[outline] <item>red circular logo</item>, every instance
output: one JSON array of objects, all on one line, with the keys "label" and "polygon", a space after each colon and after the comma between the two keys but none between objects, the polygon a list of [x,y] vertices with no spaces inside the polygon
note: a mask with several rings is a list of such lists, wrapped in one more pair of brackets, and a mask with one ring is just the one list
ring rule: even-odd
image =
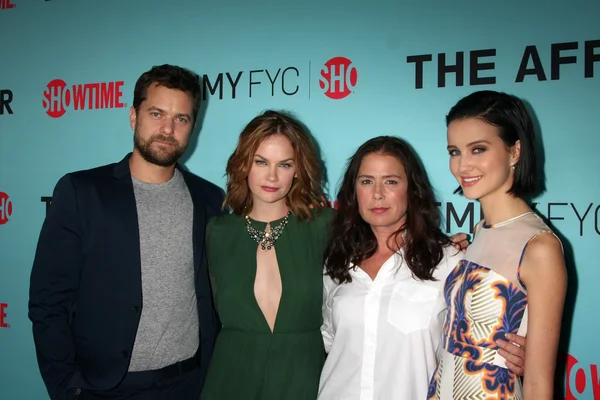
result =
[{"label": "red circular logo", "polygon": [[9,196],[5,193],[4,192],[0,192],[0,225],[5,224],[8,222],[12,214],[12,203]]},{"label": "red circular logo", "polygon": [[345,57],[334,57],[326,62],[321,71],[321,77],[319,81],[320,88],[321,88],[326,96],[332,99],[343,99],[353,92],[358,80],[358,73],[356,67],[353,66],[352,61]]},{"label": "red circular logo", "polygon": [[[581,365],[575,357],[569,354],[566,354],[566,360],[562,361],[566,363],[566,387],[565,400],[577,400],[583,398],[578,396],[581,395],[594,393],[594,399],[597,399],[597,391],[599,387],[599,382],[598,366],[594,364],[586,365]],[[587,384],[591,382],[591,386]]]},{"label": "red circular logo", "polygon": [[66,89],[67,83],[60,79],[54,79],[48,84],[46,89],[43,94],[42,104],[48,115],[53,118],[58,118],[62,116],[66,113],[66,107],[70,106],[71,95],[70,90]]}]

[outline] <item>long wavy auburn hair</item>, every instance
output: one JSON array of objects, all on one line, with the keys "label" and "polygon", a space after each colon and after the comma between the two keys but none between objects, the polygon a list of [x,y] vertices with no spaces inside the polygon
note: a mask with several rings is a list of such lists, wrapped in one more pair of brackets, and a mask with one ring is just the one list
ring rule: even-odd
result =
[{"label": "long wavy auburn hair", "polygon": [[299,219],[311,219],[311,209],[319,211],[324,205],[324,186],[325,186],[322,162],[318,154],[317,148],[308,130],[301,122],[288,113],[283,111],[267,110],[250,121],[240,134],[237,146],[228,160],[226,169],[227,181],[227,192],[223,206],[230,209],[235,215],[246,215],[252,210],[253,204],[252,194],[249,188],[247,180],[255,154],[260,144],[266,139],[275,135],[281,135],[288,139],[293,149],[297,175],[286,198],[286,204],[295,216]]},{"label": "long wavy auburn hair", "polygon": [[444,246],[450,244],[450,239],[440,229],[441,216],[432,187],[422,164],[416,153],[408,143],[400,138],[388,136],[382,136],[371,139],[363,144],[348,161],[346,169],[337,197],[339,208],[332,225],[332,233],[325,257],[326,274],[340,283],[351,282],[350,269],[368,259],[376,253],[378,243],[370,225],[361,218],[356,192],[356,183],[361,163],[365,156],[375,153],[394,156],[403,165],[408,182],[407,189],[407,210],[405,223],[391,235],[388,244],[392,250],[397,251],[397,244],[401,243],[398,236],[402,234],[405,261],[415,277],[421,280],[435,280],[433,273],[444,256]]}]

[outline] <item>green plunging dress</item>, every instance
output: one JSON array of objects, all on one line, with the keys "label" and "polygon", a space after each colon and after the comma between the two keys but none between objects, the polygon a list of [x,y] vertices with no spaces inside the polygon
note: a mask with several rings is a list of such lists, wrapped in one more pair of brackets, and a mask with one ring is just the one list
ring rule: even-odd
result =
[{"label": "green plunging dress", "polygon": [[[315,400],[317,396],[319,379],[325,356],[323,342],[320,330],[322,322],[323,258],[330,232],[329,224],[335,211],[326,207],[310,221],[298,221],[295,216],[290,215],[288,224],[274,246],[276,253],[282,284],[282,294],[274,326],[273,333],[255,299],[254,288],[256,268],[257,243],[249,237],[244,216],[228,215],[212,218],[207,228],[207,253],[213,284],[215,303],[223,327],[217,338],[213,356],[200,400]],[[267,223],[251,220],[253,228],[264,231]],[[271,222],[272,227],[277,226],[281,220]]]}]

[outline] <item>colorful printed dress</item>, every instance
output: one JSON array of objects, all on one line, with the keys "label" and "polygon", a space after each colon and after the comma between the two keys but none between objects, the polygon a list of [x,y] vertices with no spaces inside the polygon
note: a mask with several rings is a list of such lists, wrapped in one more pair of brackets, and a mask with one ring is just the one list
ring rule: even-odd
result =
[{"label": "colorful printed dress", "polygon": [[438,366],[430,383],[428,399],[480,399],[519,400],[523,399],[521,379],[506,367],[504,358],[498,354],[499,347],[495,344],[496,340],[505,338],[505,332],[526,336],[527,330],[527,309],[528,303],[526,289],[519,276],[522,258],[528,243],[539,234],[551,231],[541,218],[531,211],[506,221],[490,226],[481,221],[475,231],[475,238],[464,257],[446,279],[444,290],[447,307],[442,346],[438,356]]}]

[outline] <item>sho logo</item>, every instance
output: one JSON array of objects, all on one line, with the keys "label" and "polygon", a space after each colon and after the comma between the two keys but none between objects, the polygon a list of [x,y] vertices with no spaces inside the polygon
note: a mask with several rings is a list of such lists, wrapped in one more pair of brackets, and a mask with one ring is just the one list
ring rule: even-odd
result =
[{"label": "sho logo", "polygon": [[592,364],[588,366],[578,366],[579,362],[576,358],[569,354],[567,354],[566,365],[566,387],[565,400],[573,400],[584,399],[578,395],[588,395],[593,393],[593,400],[600,400],[600,384],[597,365]]},{"label": "sho logo", "polygon": [[15,4],[11,4],[11,0],[0,0],[0,10],[10,9],[15,8]]},{"label": "sho logo", "polygon": [[9,221],[12,214],[12,203],[10,198],[5,192],[0,192],[0,225],[6,224]]},{"label": "sho logo", "polygon": [[319,86],[327,97],[337,100],[342,99],[348,96],[353,92],[358,80],[358,72],[356,68],[348,58],[342,57],[334,57],[326,62],[320,73],[321,77],[319,81]]}]

